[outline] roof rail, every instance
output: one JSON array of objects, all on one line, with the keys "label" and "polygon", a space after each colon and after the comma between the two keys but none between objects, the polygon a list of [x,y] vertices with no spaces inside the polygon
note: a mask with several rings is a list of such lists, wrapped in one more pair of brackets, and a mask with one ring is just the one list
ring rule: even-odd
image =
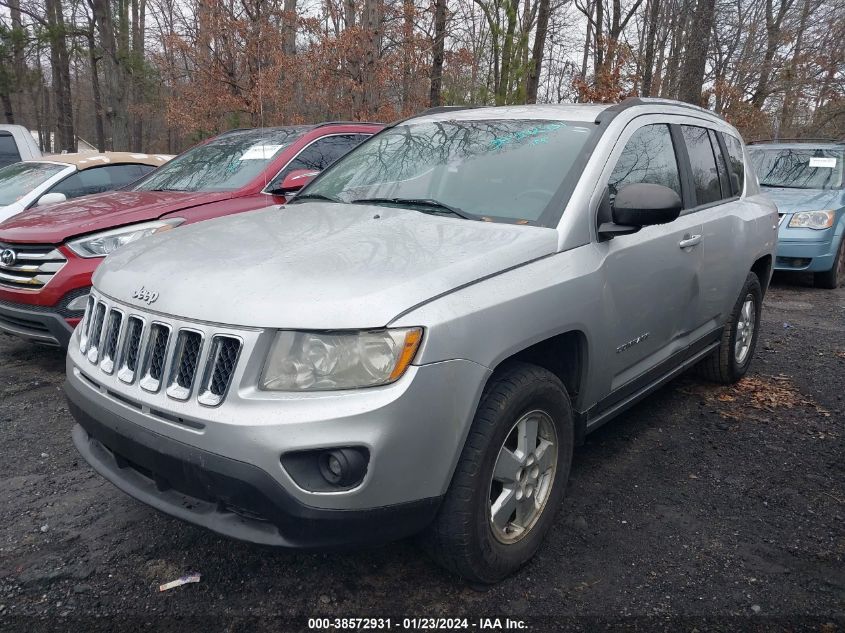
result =
[{"label": "roof rail", "polygon": [[705,108],[684,102],[670,99],[646,97],[629,97],[620,102],[612,105],[600,112],[596,119],[596,124],[613,117],[627,109],[633,107],[647,105],[664,105],[689,109],[715,117],[724,120],[722,116],[712,111]]},{"label": "roof rail", "polygon": [[748,145],[764,143],[816,143],[839,144],[845,144],[845,139],[839,140],[828,138],[780,138],[778,139],[756,139],[747,143]]},{"label": "roof rail", "polygon": [[429,108],[414,116],[422,116],[450,112],[472,109],[483,107],[491,107],[493,106],[470,105],[449,105],[447,106],[438,106]]},{"label": "roof rail", "polygon": [[336,121],[331,121],[321,122],[313,125],[315,129],[321,127],[332,125],[385,125],[381,122],[367,121],[354,121],[338,120]]}]

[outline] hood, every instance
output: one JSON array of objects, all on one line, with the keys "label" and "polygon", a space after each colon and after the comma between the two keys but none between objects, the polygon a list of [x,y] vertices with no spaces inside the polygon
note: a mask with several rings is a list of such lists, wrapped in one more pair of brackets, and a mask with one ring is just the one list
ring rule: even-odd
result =
[{"label": "hood", "polygon": [[59,244],[72,237],[143,221],[147,221],[188,208],[232,198],[236,192],[164,192],[142,191],[115,191],[80,198],[62,203],[43,207],[34,207],[0,224],[0,242],[35,243]]},{"label": "hood", "polygon": [[830,209],[835,210],[845,205],[845,192],[840,190],[804,189],[772,187],[761,187],[761,191],[766,194],[776,203],[779,213],[791,213],[801,211],[821,210]]},{"label": "hood", "polygon": [[95,287],[113,298],[148,309],[131,295],[142,288],[159,295],[151,310],[179,317],[238,326],[310,329],[372,328],[387,325],[397,315],[427,300],[484,277],[555,252],[558,240],[556,229],[470,221],[393,208],[329,203],[305,203],[213,219],[153,236],[111,254],[93,277]]}]

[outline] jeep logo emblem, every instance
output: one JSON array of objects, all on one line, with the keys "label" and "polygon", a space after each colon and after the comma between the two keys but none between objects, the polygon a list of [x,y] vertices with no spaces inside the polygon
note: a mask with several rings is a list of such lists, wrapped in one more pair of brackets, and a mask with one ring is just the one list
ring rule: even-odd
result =
[{"label": "jeep logo emblem", "polygon": [[159,293],[147,290],[142,286],[141,288],[133,292],[132,298],[145,302],[149,305],[155,302],[159,297]]},{"label": "jeep logo emblem", "polygon": [[9,267],[15,264],[16,260],[16,254],[13,250],[9,249],[4,249],[0,255],[0,262],[5,266]]}]

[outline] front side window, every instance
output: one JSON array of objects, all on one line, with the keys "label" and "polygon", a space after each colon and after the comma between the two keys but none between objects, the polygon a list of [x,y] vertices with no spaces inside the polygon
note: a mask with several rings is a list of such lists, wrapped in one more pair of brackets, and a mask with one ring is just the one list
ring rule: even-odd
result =
[{"label": "front side window", "polygon": [[608,186],[611,204],[620,189],[626,185],[638,183],[655,184],[666,186],[682,197],[678,165],[669,128],[667,124],[654,124],[641,127],[629,139],[608,181]]},{"label": "front side window", "polygon": [[450,207],[476,219],[556,226],[567,201],[556,196],[595,127],[585,123],[554,120],[453,120],[447,121],[407,122],[389,129],[353,150],[304,190],[300,197],[319,196],[345,202],[394,203],[422,209],[424,200],[432,212]]},{"label": "front side window", "polygon": [[192,192],[203,191],[212,192],[237,190],[247,185],[254,179],[287,147],[307,131],[306,127],[243,130],[227,133],[189,150],[165,164],[132,188],[141,191],[177,191]]},{"label": "front side window", "polygon": [[752,163],[762,186],[807,189],[838,189],[843,187],[843,163],[845,163],[845,150],[835,149],[794,148],[768,149],[753,147],[749,150]]},{"label": "front side window", "polygon": [[718,171],[712,146],[709,137],[707,128],[683,125],[681,129],[689,157],[695,190],[697,205],[703,205],[721,200],[721,189]]},{"label": "front side window", "polygon": [[302,150],[279,174],[274,180],[271,189],[279,187],[287,174],[296,170],[307,169],[317,171],[323,171],[370,136],[362,134],[345,134],[328,136],[318,139]]},{"label": "front side window", "polygon": [[28,162],[19,162],[0,169],[0,206],[12,204],[54,176],[67,169],[67,165],[62,165],[50,163]]},{"label": "front side window", "polygon": [[21,157],[18,150],[14,137],[8,132],[0,132],[0,167],[8,165],[20,161]]}]

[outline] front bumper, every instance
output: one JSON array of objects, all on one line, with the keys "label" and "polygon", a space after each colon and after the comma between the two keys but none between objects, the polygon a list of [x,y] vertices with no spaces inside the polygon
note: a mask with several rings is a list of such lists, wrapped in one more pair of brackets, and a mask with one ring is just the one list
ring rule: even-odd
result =
[{"label": "front bumper", "polygon": [[31,342],[66,348],[75,327],[80,317],[69,318],[59,313],[56,308],[47,308],[35,305],[21,304],[0,300],[0,331]]},{"label": "front bumper", "polygon": [[774,269],[784,271],[798,271],[821,272],[827,271],[832,268],[842,236],[838,232],[842,222],[826,230],[818,230],[787,227],[792,215],[787,215],[783,220],[780,228]]},{"label": "front bumper", "polygon": [[[327,398],[305,399],[294,406],[284,401],[246,403],[232,394],[238,406],[228,402],[213,411],[221,417],[216,420],[206,417],[204,430],[182,429],[152,409],[129,401],[75,366],[73,343],[68,360],[67,395],[78,426],[73,430],[74,441],[81,454],[101,474],[124,492],[166,513],[241,540],[288,547],[324,547],[395,540],[420,531],[433,518],[450,481],[475,405],[489,371],[472,362],[453,361],[412,368],[401,380],[387,387],[348,393],[328,404]],[[353,489],[333,492],[316,492],[300,489],[282,466],[280,456],[289,452],[344,445],[367,446],[371,458],[364,481]],[[303,410],[311,408],[310,422],[303,419]]]},{"label": "front bumper", "polygon": [[405,537],[422,530],[434,517],[441,499],[434,498],[365,511],[328,510],[309,507],[297,501],[265,472],[254,466],[185,445],[118,418],[110,418],[108,423],[100,422],[70,399],[70,409],[78,423],[73,430],[73,441],[80,453],[96,471],[129,495],[163,512],[230,537],[259,544],[297,548],[334,547],[342,545],[380,543]]}]

